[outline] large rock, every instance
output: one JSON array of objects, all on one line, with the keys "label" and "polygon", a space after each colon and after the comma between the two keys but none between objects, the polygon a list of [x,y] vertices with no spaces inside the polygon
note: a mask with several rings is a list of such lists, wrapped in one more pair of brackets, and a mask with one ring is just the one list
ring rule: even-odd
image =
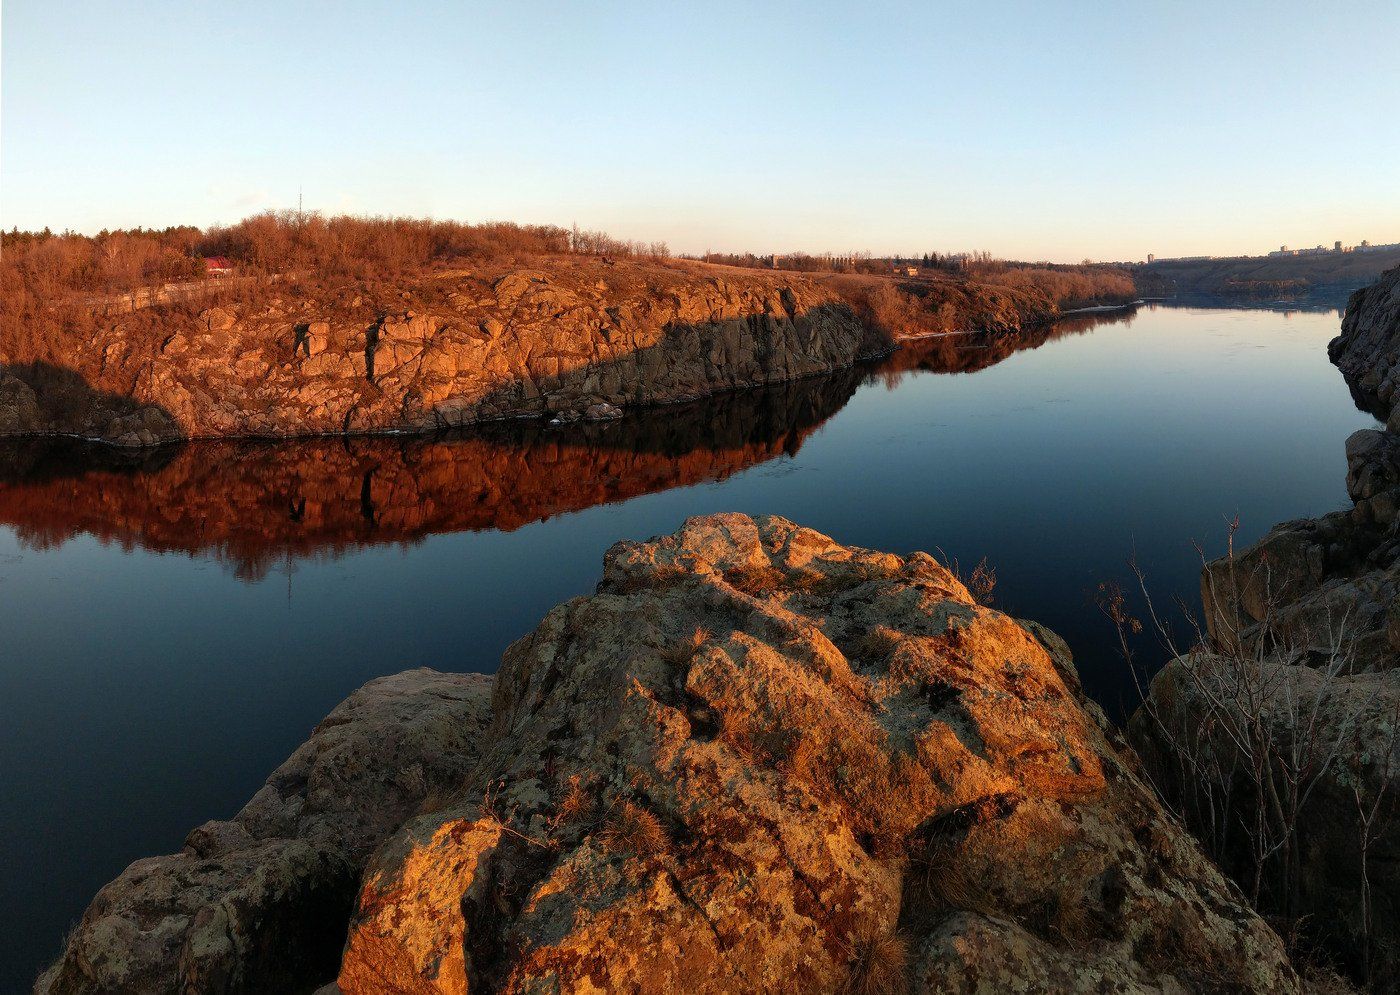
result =
[{"label": "large rock", "polygon": [[1349,300],[1342,324],[1341,332],[1329,345],[1329,355],[1360,397],[1383,413],[1390,411],[1396,398],[1397,379],[1400,375],[1400,267],[1388,271],[1373,285],[1356,291]]},{"label": "large rock", "polygon": [[977,605],[956,578],[925,553],[904,557],[847,547],[781,519],[721,515],[691,520],[675,535],[611,548],[597,594],[562,604],[505,655],[481,763],[441,810],[411,820],[370,860],[349,934],[338,984],[348,993],[902,990],[1296,991],[1299,986],[1278,939],[1159,806],[1081,695],[1064,645],[1048,633]]},{"label": "large rock", "polygon": [[98,894],[69,939],[62,957],[36,983],[35,993],[177,993],[307,991],[334,976],[360,872],[369,853],[434,794],[469,777],[488,714],[491,680],[480,675],[449,675],[421,669],[371,681],[335,709],[232,821],[207,823],[191,832],[181,853],[138,860]]},{"label": "large rock", "polygon": [[[1400,837],[1395,820],[1400,793],[1400,684],[1391,673],[1338,673],[1269,656],[1261,660],[1197,652],[1174,660],[1152,681],[1149,704],[1134,715],[1129,733],[1157,783],[1177,798],[1189,823],[1214,843],[1222,863],[1247,887],[1252,887],[1256,865],[1249,834],[1259,832],[1253,818],[1262,805],[1269,844],[1282,840],[1285,821],[1293,819],[1298,832],[1289,845],[1298,856],[1293,880],[1282,852],[1267,861],[1261,879],[1261,904],[1291,919],[1310,945],[1323,948],[1328,959],[1379,991],[1395,991],[1400,984]],[[1262,791],[1251,758],[1270,754],[1271,775]],[[1298,770],[1299,809],[1292,815],[1289,769]]]}]

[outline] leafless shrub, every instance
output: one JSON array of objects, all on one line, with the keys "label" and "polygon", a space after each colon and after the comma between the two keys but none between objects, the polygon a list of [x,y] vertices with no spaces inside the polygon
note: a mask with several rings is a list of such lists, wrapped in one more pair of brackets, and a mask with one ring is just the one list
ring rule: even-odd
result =
[{"label": "leafless shrub", "polygon": [[[1100,588],[1099,606],[1116,629],[1143,703],[1137,718],[1156,754],[1148,769],[1159,795],[1183,819],[1217,862],[1232,870],[1255,907],[1294,922],[1301,917],[1301,815],[1324,779],[1336,777],[1357,732],[1356,721],[1364,704],[1343,695],[1343,680],[1353,672],[1356,627],[1349,613],[1327,618],[1320,631],[1300,631],[1279,616],[1283,604],[1264,557],[1244,576],[1233,549],[1238,522],[1231,522],[1225,562],[1204,573],[1203,596],[1213,624],[1209,632],[1183,603],[1178,606],[1191,634],[1190,648],[1182,648],[1153,603],[1143,571],[1130,560],[1149,628],[1174,660],[1175,684],[1158,686],[1156,696],[1146,694],[1146,676],[1136,663],[1129,638],[1145,626],[1129,612],[1122,592],[1109,584]],[[1380,811],[1380,799],[1357,800],[1362,823],[1360,856],[1364,883],[1367,841],[1374,838],[1367,814]],[[1246,619],[1241,612],[1241,591],[1247,583],[1263,607],[1262,619]],[[1369,945],[1369,894],[1363,894],[1364,941]]]},{"label": "leafless shrub", "polygon": [[559,845],[556,839],[542,839],[516,828],[518,806],[513,805],[507,809],[500,799],[500,793],[505,787],[505,780],[497,780],[488,785],[483,794],[480,804],[481,811],[495,822],[503,833],[529,845],[546,849],[554,849]]},{"label": "leafless shrub", "polygon": [[988,608],[994,603],[994,593],[997,581],[995,568],[990,565],[986,557],[982,557],[967,577],[963,576],[959,561],[955,558],[949,558],[940,548],[938,552],[943,564],[968,591],[976,603]]},{"label": "leafless shrub", "polygon": [[969,577],[966,585],[977,603],[984,606],[990,606],[994,600],[994,590],[997,582],[995,569],[989,565],[987,560],[984,556],[973,570]]},{"label": "leafless shrub", "polygon": [[1375,789],[1368,791],[1367,780],[1359,768],[1359,761],[1353,757],[1351,775],[1352,792],[1357,814],[1359,876],[1361,888],[1361,948],[1362,978],[1369,981],[1373,973],[1374,920],[1373,897],[1370,870],[1371,849],[1382,833],[1389,828],[1396,813],[1397,798],[1390,790],[1392,772],[1400,758],[1400,708],[1388,718],[1390,733],[1382,745],[1379,757],[1373,758],[1377,768],[1374,774]]}]

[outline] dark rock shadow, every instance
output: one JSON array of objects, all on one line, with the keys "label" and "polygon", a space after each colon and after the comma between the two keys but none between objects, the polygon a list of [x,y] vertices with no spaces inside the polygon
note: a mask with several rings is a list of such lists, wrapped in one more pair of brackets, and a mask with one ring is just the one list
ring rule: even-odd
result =
[{"label": "dark rock shadow", "polygon": [[160,406],[139,401],[130,395],[96,388],[77,370],[44,362],[22,364],[0,364],[0,437],[32,435],[65,435],[104,440],[124,445],[149,445],[179,436],[179,428],[173,416]]}]

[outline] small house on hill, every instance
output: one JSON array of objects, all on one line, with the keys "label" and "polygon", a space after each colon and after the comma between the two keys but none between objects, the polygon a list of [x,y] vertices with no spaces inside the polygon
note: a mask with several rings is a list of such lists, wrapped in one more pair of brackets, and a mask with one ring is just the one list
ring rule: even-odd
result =
[{"label": "small house on hill", "polygon": [[210,277],[223,277],[231,275],[233,271],[233,265],[227,257],[221,256],[204,257],[206,275]]}]

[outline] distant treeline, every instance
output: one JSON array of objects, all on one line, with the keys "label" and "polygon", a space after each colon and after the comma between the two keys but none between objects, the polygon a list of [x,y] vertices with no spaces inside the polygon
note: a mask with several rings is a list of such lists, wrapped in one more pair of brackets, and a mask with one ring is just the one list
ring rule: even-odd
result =
[{"label": "distant treeline", "polygon": [[[694,258],[711,263],[752,268],[765,268],[812,273],[838,273],[907,276],[910,268],[916,269],[916,275],[936,277],[940,274],[977,278],[997,278],[1002,281],[1024,286],[1028,281],[1042,283],[1055,278],[1045,276],[1056,273],[1079,277],[1093,273],[1095,280],[1108,280],[1117,288],[1106,293],[1111,296],[1133,283],[1129,268],[1118,264],[1096,263],[1089,260],[1075,264],[999,260],[986,251],[952,252],[933,251],[916,256],[875,256],[868,252],[808,254],[804,253],[770,254],[707,252]],[[1034,275],[1008,276],[1017,272]],[[1079,287],[1087,286],[1080,280]]]},{"label": "distant treeline", "polygon": [[[93,236],[48,230],[0,232],[0,363],[24,360],[62,363],[66,352],[104,323],[103,313],[111,307],[134,312],[138,300],[179,308],[196,283],[212,278],[208,258],[223,257],[231,264],[232,278],[206,287],[222,298],[257,297],[268,280],[285,273],[301,280],[343,282],[382,287],[432,267],[567,254],[582,254],[624,258],[661,258],[669,255],[666,244],[620,240],[605,233],[558,226],[505,223],[471,224],[423,219],[337,216],[284,211],[259,214],[229,226],[103,231]],[[129,320],[152,325],[148,334],[158,334],[159,314],[143,314]]]},{"label": "distant treeline", "polygon": [[914,265],[926,269],[955,273],[964,273],[995,262],[987,252],[925,253],[920,256],[876,256],[869,252],[811,254],[799,252],[780,254],[728,253],[706,252],[693,258],[710,263],[751,268],[775,268],[789,271],[881,274],[894,268]]},{"label": "distant treeline", "polygon": [[1133,276],[1115,267],[1049,267],[1004,263],[1000,268],[969,275],[883,279],[864,274],[837,274],[828,278],[839,294],[852,304],[868,323],[891,330],[896,336],[925,335],[978,329],[995,332],[1017,332],[1038,323],[1053,320],[1066,310],[1092,305],[1125,303],[1137,296]]},{"label": "distant treeline", "polygon": [[1292,296],[1322,288],[1349,291],[1375,282],[1385,270],[1400,264],[1400,247],[1374,247],[1368,251],[1328,252],[1303,255],[1248,257],[1214,257],[1162,260],[1137,268],[1136,275],[1144,292],[1155,295],[1179,295],[1202,294],[1251,297]]},{"label": "distant treeline", "polygon": [[0,233],[0,286],[8,299],[25,294],[48,300],[69,291],[118,293],[166,283],[200,279],[206,275],[205,257],[227,257],[237,269],[254,274],[306,269],[325,276],[388,277],[438,264],[531,255],[577,253],[607,256],[661,258],[669,254],[664,242],[643,243],[614,238],[603,232],[498,222],[476,224],[408,218],[335,216],[285,211],[259,214],[229,226],[103,231],[93,236],[45,231]]}]

